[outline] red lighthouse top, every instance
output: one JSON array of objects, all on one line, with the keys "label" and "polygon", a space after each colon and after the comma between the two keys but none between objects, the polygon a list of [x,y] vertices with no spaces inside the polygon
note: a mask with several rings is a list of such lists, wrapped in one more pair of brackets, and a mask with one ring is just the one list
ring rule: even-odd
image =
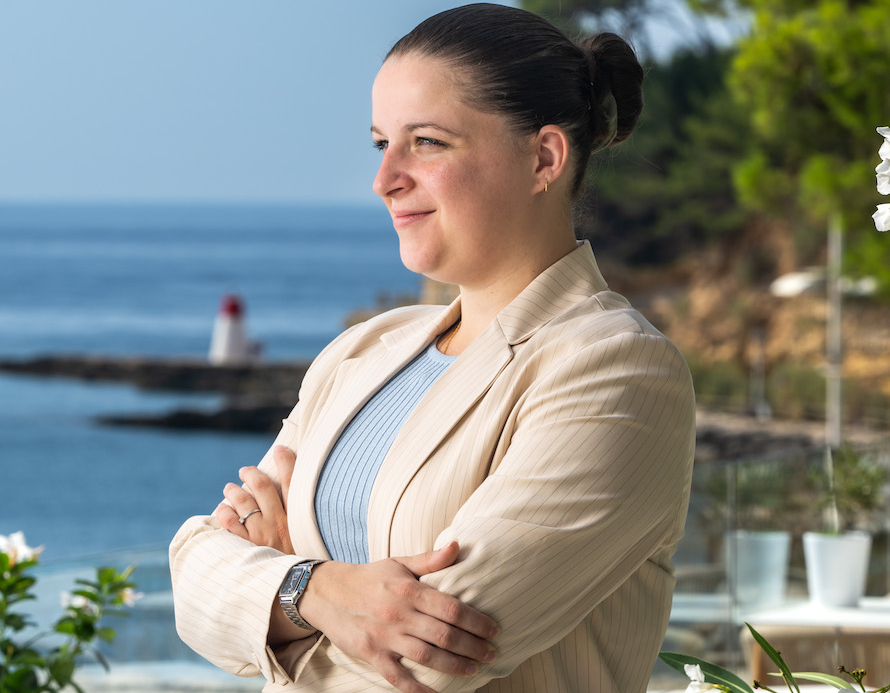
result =
[{"label": "red lighthouse top", "polygon": [[236,295],[232,294],[228,294],[222,297],[219,310],[220,314],[232,318],[240,318],[243,314],[244,310],[242,300]]}]

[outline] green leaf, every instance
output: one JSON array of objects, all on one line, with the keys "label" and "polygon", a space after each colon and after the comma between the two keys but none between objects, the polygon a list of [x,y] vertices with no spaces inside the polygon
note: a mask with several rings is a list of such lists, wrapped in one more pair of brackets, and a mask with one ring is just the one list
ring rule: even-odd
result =
[{"label": "green leaf", "polygon": [[64,617],[58,621],[55,627],[55,632],[66,634],[74,634],[77,628],[77,624],[74,618],[70,617]]},{"label": "green leaf", "polygon": [[97,571],[97,575],[98,579],[101,584],[107,584],[119,578],[119,571],[115,568],[105,566],[107,567],[100,567]]},{"label": "green leaf", "polygon": [[99,597],[95,591],[87,590],[74,590],[71,594],[83,597],[92,602],[96,603],[99,601]]},{"label": "green leaf", "polygon": [[800,689],[796,682],[792,673],[778,651],[761,635],[747,622],[745,624],[758,644],[772,661],[778,666],[782,676],[789,687],[798,693],[800,693]]},{"label": "green leaf", "polygon": [[31,693],[39,689],[39,685],[37,677],[34,671],[29,668],[24,669],[19,669],[9,674],[4,682],[7,690],[13,693]]},{"label": "green leaf", "polygon": [[723,668],[690,655],[668,652],[660,652],[658,657],[667,664],[685,675],[684,665],[689,664],[700,666],[706,682],[725,687],[733,693],[753,693],[751,687],[739,677]]},{"label": "green leaf", "polygon": [[49,667],[50,674],[53,679],[63,686],[67,685],[73,676],[75,669],[75,663],[73,657],[69,655],[60,655],[52,660]]},{"label": "green leaf", "polygon": [[[832,686],[838,689],[847,689],[851,688],[851,683],[840,678],[832,675],[815,672],[793,672],[794,677],[827,685]],[[771,677],[781,675],[776,673],[770,673]]]},{"label": "green leaf", "polygon": [[115,629],[108,627],[101,627],[96,633],[98,637],[106,642],[111,643],[115,639],[116,635]]}]

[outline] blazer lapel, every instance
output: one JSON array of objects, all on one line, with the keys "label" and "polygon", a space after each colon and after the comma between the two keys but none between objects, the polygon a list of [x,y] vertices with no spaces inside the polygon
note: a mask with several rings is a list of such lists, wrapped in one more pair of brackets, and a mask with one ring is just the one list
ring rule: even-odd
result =
[{"label": "blazer lapel", "polygon": [[[464,415],[487,391],[497,376],[512,359],[513,353],[497,321],[493,321],[486,329],[436,381],[406,421],[384,460],[373,488],[369,502],[368,523],[369,551],[372,561],[389,555],[389,540],[393,516],[401,495],[415,474]],[[434,401],[436,406],[424,406]]]},{"label": "blazer lapel", "polygon": [[[539,275],[520,295],[499,313],[497,317],[445,372],[427,393],[406,421],[383,462],[370,497],[368,519],[369,552],[372,561],[388,556],[393,518],[401,496],[413,477],[467,412],[488,390],[497,377],[513,358],[513,347],[527,340],[544,325],[576,304],[608,288],[598,269],[589,243],[584,241],[573,251]],[[457,318],[456,312],[442,325],[442,330]],[[434,401],[436,406],[423,406]],[[459,307],[457,302],[449,308]]]},{"label": "blazer lapel", "polygon": [[374,350],[372,356],[361,356],[344,362],[337,370],[336,377],[342,390],[336,397],[331,398],[311,427],[312,431],[304,441],[289,491],[289,506],[299,510],[289,514],[289,525],[294,544],[306,547],[310,555],[325,558],[330,558],[318,528],[314,508],[318,478],[331,450],[339,438],[343,430],[366,403],[389,379],[427,346],[434,336],[442,332],[457,319],[460,309],[458,300],[431,319],[418,321],[384,334],[379,339],[386,348]]}]

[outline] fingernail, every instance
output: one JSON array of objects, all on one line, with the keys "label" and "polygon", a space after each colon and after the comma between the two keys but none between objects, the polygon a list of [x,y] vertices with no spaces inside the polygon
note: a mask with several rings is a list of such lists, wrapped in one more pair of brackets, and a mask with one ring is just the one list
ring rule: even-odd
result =
[{"label": "fingernail", "polygon": [[465,673],[467,676],[471,676],[475,675],[478,671],[478,667],[474,664],[467,664],[465,667]]},{"label": "fingernail", "polygon": [[494,638],[495,637],[500,633],[500,629],[497,625],[493,625],[489,631],[488,639]]},{"label": "fingernail", "polygon": [[489,663],[495,660],[497,654],[496,650],[492,649],[485,654],[483,661]]}]

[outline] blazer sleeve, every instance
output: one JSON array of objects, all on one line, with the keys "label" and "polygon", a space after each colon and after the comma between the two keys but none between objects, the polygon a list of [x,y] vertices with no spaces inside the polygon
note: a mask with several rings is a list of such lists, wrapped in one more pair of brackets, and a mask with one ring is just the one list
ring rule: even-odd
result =
[{"label": "blazer sleeve", "polygon": [[660,335],[628,333],[599,342],[560,362],[528,391],[519,409],[509,448],[499,465],[459,511],[452,524],[437,539],[437,547],[456,539],[462,543],[461,561],[455,566],[423,578],[428,584],[453,595],[493,617],[502,629],[495,643],[500,657],[470,682],[423,670],[420,678],[437,691],[472,690],[491,679],[505,676],[530,656],[553,646],[655,554],[673,546],[682,534],[688,501],[695,437],[694,393],[686,364],[672,343]]},{"label": "blazer sleeve", "polygon": [[[240,676],[264,676],[272,683],[290,682],[289,670],[293,672],[292,658],[300,657],[317,645],[318,636],[311,636],[275,652],[267,646],[270,615],[281,583],[290,567],[296,563],[313,557],[288,555],[267,547],[259,547],[225,530],[212,514],[188,519],[172,539],[169,554],[177,631],[181,639],[199,654],[220,668]],[[311,391],[340,360],[349,343],[349,336],[355,328],[345,332],[320,353],[305,375],[300,391]],[[299,457],[302,433],[303,405],[298,402],[272,445],[287,445]],[[257,466],[278,484],[278,476],[270,448]]]},{"label": "blazer sleeve", "polygon": [[[528,389],[517,407],[503,458],[436,540],[437,548],[457,539],[462,547],[458,564],[420,579],[494,617],[502,630],[494,641],[500,657],[471,678],[453,677],[403,659],[416,678],[440,693],[473,691],[495,678],[507,676],[522,662],[557,643],[656,554],[669,553],[681,535],[688,501],[694,443],[694,397],[687,366],[673,345],[664,336],[631,332],[606,339],[559,360]],[[378,675],[361,662],[353,661],[325,640],[322,657],[340,667],[343,675],[364,678],[368,690],[386,687]],[[669,602],[651,606],[659,612],[669,609]]]}]

